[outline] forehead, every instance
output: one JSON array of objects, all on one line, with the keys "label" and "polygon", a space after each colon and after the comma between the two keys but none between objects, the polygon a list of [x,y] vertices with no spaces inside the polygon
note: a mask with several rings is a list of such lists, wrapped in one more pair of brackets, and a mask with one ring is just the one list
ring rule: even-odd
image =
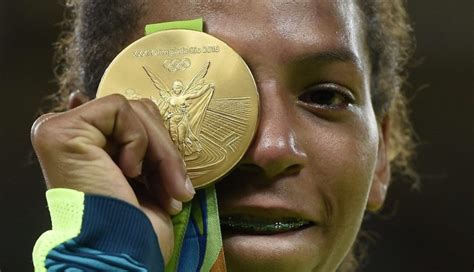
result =
[{"label": "forehead", "polygon": [[[252,47],[259,43],[268,49],[258,53],[265,55],[265,51],[272,49],[267,46],[277,45],[282,53],[281,58],[290,58],[294,55],[300,55],[317,47],[324,49],[346,47],[358,54],[362,40],[361,29],[359,21],[360,13],[353,1],[333,0],[245,0],[241,1],[235,0],[167,0],[163,1],[153,0],[148,2],[144,19],[146,23],[192,19],[201,17],[205,20],[206,31],[230,44],[239,43],[239,48],[246,44]],[[275,57],[275,52],[272,52],[272,57]]]}]

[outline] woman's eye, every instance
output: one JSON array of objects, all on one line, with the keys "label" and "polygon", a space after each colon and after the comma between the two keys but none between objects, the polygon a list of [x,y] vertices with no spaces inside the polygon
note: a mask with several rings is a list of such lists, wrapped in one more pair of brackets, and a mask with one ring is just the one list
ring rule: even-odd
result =
[{"label": "woman's eye", "polygon": [[354,102],[354,98],[350,92],[346,90],[338,90],[336,87],[320,86],[308,90],[299,96],[299,100],[303,102],[312,106],[334,108],[343,108]]}]

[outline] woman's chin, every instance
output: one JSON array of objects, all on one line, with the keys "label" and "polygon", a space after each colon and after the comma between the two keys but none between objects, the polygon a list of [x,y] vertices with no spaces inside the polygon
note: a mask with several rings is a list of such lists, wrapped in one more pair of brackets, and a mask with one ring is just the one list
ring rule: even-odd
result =
[{"label": "woman's chin", "polygon": [[256,234],[223,232],[223,240],[227,265],[230,271],[289,271],[293,272],[300,271],[312,271],[316,270],[321,257],[319,253],[325,251],[321,249],[322,243],[322,230],[317,226],[310,226],[310,227],[274,234]]}]

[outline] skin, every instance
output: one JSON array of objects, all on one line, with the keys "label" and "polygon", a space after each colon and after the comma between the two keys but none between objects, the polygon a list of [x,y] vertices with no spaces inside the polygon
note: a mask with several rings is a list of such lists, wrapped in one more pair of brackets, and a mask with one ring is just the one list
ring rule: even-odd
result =
[{"label": "skin", "polygon": [[[334,271],[346,256],[358,232],[365,209],[376,210],[383,204],[390,174],[387,152],[388,120],[374,113],[370,97],[370,66],[358,9],[350,1],[323,1],[248,1],[243,5],[237,1],[203,1],[192,5],[177,5],[172,1],[149,1],[142,24],[204,17],[207,32],[226,42],[244,58],[254,74],[261,100],[260,123],[253,143],[235,170],[217,185],[221,217],[238,214],[277,220],[284,217],[297,217],[313,222],[312,227],[276,235],[252,235],[224,233],[224,245],[228,271]],[[165,259],[169,258],[173,245],[169,216],[181,210],[181,202],[192,198],[193,192],[186,180],[183,163],[171,142],[155,105],[146,100],[130,102],[117,95],[88,102],[85,96],[77,92],[71,95],[68,112],[41,116],[32,128],[32,141],[49,187],[68,187],[91,193],[109,195],[129,202],[146,212],[156,230]],[[142,182],[127,182],[126,177],[140,176]],[[138,29],[131,37],[138,38],[143,31]]]}]

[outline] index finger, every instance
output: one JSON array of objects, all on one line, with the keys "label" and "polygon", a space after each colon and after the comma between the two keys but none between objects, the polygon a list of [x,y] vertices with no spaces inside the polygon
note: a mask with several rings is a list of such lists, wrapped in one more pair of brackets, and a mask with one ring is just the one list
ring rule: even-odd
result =
[{"label": "index finger", "polygon": [[142,100],[138,101],[133,101],[131,104],[137,115],[141,120],[147,132],[149,139],[149,144],[146,157],[149,161],[149,164],[153,165],[152,176],[160,178],[150,182],[160,182],[164,186],[154,186],[152,183],[152,188],[157,188],[164,187],[167,192],[171,197],[181,201],[189,201],[193,196],[195,192],[191,182],[187,176],[184,161],[170,137],[168,132],[164,126],[161,116],[155,104],[150,100]]}]

